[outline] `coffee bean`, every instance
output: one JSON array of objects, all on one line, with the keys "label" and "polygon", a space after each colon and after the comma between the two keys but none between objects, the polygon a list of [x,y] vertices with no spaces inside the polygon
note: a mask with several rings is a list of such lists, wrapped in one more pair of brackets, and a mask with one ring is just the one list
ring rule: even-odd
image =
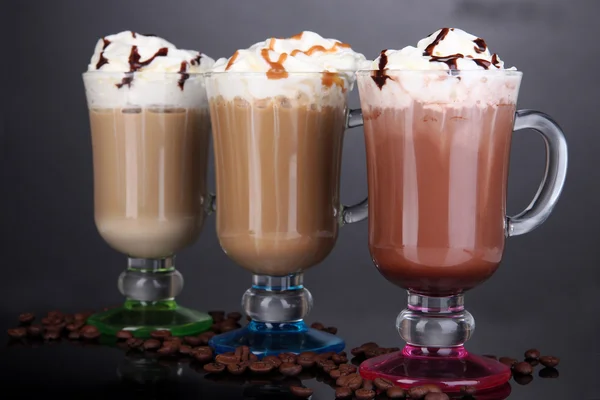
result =
[{"label": "coffee bean", "polygon": [[231,374],[235,375],[239,375],[243,374],[246,370],[247,369],[247,365],[242,363],[233,363],[227,365],[227,369]]},{"label": "coffee bean", "polygon": [[179,351],[179,347],[177,344],[173,343],[164,342],[161,347],[157,350],[157,353],[163,356],[169,356],[174,354]]},{"label": "coffee bean", "polygon": [[192,350],[192,347],[188,345],[181,345],[178,350],[180,354],[185,355],[191,354]]},{"label": "coffee bean", "polygon": [[44,325],[52,325],[56,323],[57,323],[57,321],[52,319],[48,317],[44,317],[41,319],[41,323]]},{"label": "coffee bean", "polygon": [[27,328],[23,327],[20,327],[16,328],[8,329],[7,332],[10,337],[15,339],[19,339],[24,338],[27,334]]},{"label": "coffee bean", "polygon": [[232,352],[225,352],[227,353],[220,354],[215,357],[215,361],[219,363],[227,365],[227,364],[231,364],[236,363],[240,361],[238,357]]},{"label": "coffee bean", "polygon": [[302,398],[306,398],[310,397],[313,393],[313,389],[311,389],[306,387],[298,386],[290,386],[290,391],[294,396]]},{"label": "coffee bean", "polygon": [[354,392],[350,389],[346,387],[337,387],[335,390],[335,398],[338,399],[348,399],[352,397]]},{"label": "coffee bean", "polygon": [[295,354],[291,353],[280,353],[279,355],[278,353],[278,358],[284,363],[296,363],[297,357]]},{"label": "coffee bean", "polygon": [[370,348],[365,350],[364,355],[367,358],[372,358],[380,356],[388,353],[388,350],[384,348]]},{"label": "coffee bean", "polygon": [[520,385],[526,385],[532,382],[533,380],[533,376],[531,375],[513,375],[513,380]]},{"label": "coffee bean", "polygon": [[513,367],[513,371],[517,374],[526,375],[531,375],[533,371],[533,367],[527,362],[518,362],[520,363],[516,363]]},{"label": "coffee bean", "polygon": [[375,342],[367,342],[365,343],[364,343],[359,347],[363,347],[364,349],[375,348],[379,348],[380,346]]},{"label": "coffee bean", "polygon": [[221,333],[221,322],[216,322],[211,325],[210,330],[211,331],[216,334]]},{"label": "coffee bean", "polygon": [[552,379],[560,377],[559,376],[559,371],[556,369],[552,367],[544,367],[546,368],[542,368],[538,373],[539,378],[548,378]]},{"label": "coffee bean", "polygon": [[146,350],[156,350],[160,348],[161,347],[161,343],[160,340],[156,339],[146,339],[143,344],[143,348]]},{"label": "coffee bean", "polygon": [[70,331],[68,335],[68,339],[73,340],[79,340],[81,335],[79,331]]},{"label": "coffee bean", "polygon": [[197,336],[185,336],[182,341],[191,346],[198,346],[202,344],[202,343],[201,339]]},{"label": "coffee bean", "polygon": [[212,318],[215,323],[223,321],[225,318],[225,311],[218,310],[220,311],[209,311],[208,313]]},{"label": "coffee bean", "polygon": [[526,359],[525,361],[531,365],[533,367],[537,367],[535,366],[539,365],[539,360],[537,359]]},{"label": "coffee bean", "polygon": [[305,368],[309,368],[315,365],[315,354],[313,353],[302,353],[298,355],[297,359],[297,363],[303,367]]},{"label": "coffee bean", "polygon": [[251,363],[249,367],[252,372],[260,374],[264,374],[268,373],[272,371],[274,367],[273,364],[266,362],[256,361]]},{"label": "coffee bean", "polygon": [[389,398],[393,399],[404,398],[406,394],[405,390],[403,388],[396,386],[393,387],[386,390],[386,396]]},{"label": "coffee bean", "polygon": [[472,396],[475,395],[476,391],[476,388],[472,386],[465,386],[461,388],[461,393],[468,396]]},{"label": "coffee bean", "polygon": [[538,359],[540,356],[540,351],[536,349],[529,349],[524,353],[524,357],[527,359]]},{"label": "coffee bean", "polygon": [[198,337],[203,345],[207,345],[210,339],[215,336],[215,333],[213,332],[208,331],[199,335]]},{"label": "coffee bean", "polygon": [[172,333],[170,331],[166,330],[154,330],[156,331],[152,331],[150,334],[151,337],[156,339],[163,340],[167,337],[173,336],[172,335]]},{"label": "coffee bean", "polygon": [[560,360],[559,358],[552,356],[543,356],[539,358],[540,363],[544,366],[553,368],[557,366],[559,364]]},{"label": "coffee bean", "polygon": [[369,380],[363,379],[363,382],[361,388],[363,389],[372,390],[374,389],[374,385],[373,381]]},{"label": "coffee bean", "polygon": [[35,317],[34,314],[30,313],[23,313],[19,315],[18,319],[19,323],[24,324],[29,324],[34,321]]},{"label": "coffee bean", "polygon": [[336,354],[335,352],[331,351],[330,352],[320,353],[322,354],[317,354],[315,357],[315,361],[322,360],[329,360],[333,357],[332,356]]},{"label": "coffee bean", "polygon": [[352,351],[350,351],[353,356],[360,356],[364,354],[365,348],[364,349],[361,345],[360,347],[357,347],[350,350]]},{"label": "coffee bean", "polygon": [[447,394],[439,392],[434,392],[432,393],[428,393],[425,397],[424,399],[427,400],[449,400],[449,396]]},{"label": "coffee bean", "polygon": [[225,333],[234,330],[239,329],[241,326],[237,324],[238,323],[232,320],[226,320],[222,322],[221,321],[219,328],[220,333]]},{"label": "coffee bean", "polygon": [[355,373],[357,371],[357,367],[355,365],[349,364],[342,364],[338,366],[338,370],[344,375]]},{"label": "coffee bean", "polygon": [[418,386],[409,389],[408,393],[410,397],[416,399],[420,399],[424,398],[427,394],[432,393],[442,393],[441,389],[437,386],[432,384],[426,384]]},{"label": "coffee bean", "polygon": [[262,361],[265,362],[271,363],[274,367],[275,368],[279,368],[279,366],[283,363],[278,357],[273,355],[271,355],[263,357]]},{"label": "coffee bean", "polygon": [[495,360],[499,359],[494,355],[483,355],[483,357],[488,358]]},{"label": "coffee bean", "polygon": [[209,363],[204,365],[203,368],[207,373],[220,373],[224,371],[226,367],[225,365],[217,362],[212,362],[214,363]]},{"label": "coffee bean", "polygon": [[48,312],[47,317],[51,319],[57,319],[62,321],[64,319],[64,315],[62,312],[55,310],[56,311],[52,311]]},{"label": "coffee bean", "polygon": [[387,379],[383,378],[377,378],[374,380],[374,384],[378,389],[382,390],[386,390],[394,386],[393,382]]},{"label": "coffee bean", "polygon": [[337,379],[343,375],[339,369],[335,369],[331,371],[330,370],[329,376],[333,379]]},{"label": "coffee bean", "polygon": [[317,365],[323,372],[328,373],[337,368],[337,366],[333,361],[329,360],[318,360]]},{"label": "coffee bean", "polygon": [[203,347],[198,347],[194,349],[193,348],[192,354],[194,358],[198,361],[202,363],[205,363],[212,360],[213,356],[213,352],[211,348],[207,346],[201,346]]},{"label": "coffee bean", "polygon": [[43,335],[43,339],[46,340],[56,340],[60,339],[60,332],[56,330],[47,330]]},{"label": "coffee bean", "polygon": [[331,334],[336,335],[338,331],[338,328],[333,326],[329,327],[328,327],[324,330],[327,332]]},{"label": "coffee bean", "polygon": [[127,339],[126,344],[131,348],[138,348],[142,346],[144,342],[142,339],[132,337],[132,338]]},{"label": "coffee bean", "polygon": [[97,327],[96,327],[92,325],[86,325],[81,328],[80,332],[81,334],[85,339],[92,340],[99,338],[101,334]]},{"label": "coffee bean", "polygon": [[342,385],[348,387],[353,390],[356,390],[360,388],[362,384],[363,380],[361,376],[357,374],[351,374],[353,375],[348,375],[349,378],[345,381],[345,385]]},{"label": "coffee bean", "polygon": [[363,389],[360,389],[356,390],[354,394],[357,400],[370,400],[374,398],[376,394],[376,392],[372,390],[361,388]]},{"label": "coffee bean", "polygon": [[325,327],[322,323],[318,322],[313,322],[310,327],[314,329],[322,331]]},{"label": "coffee bean", "polygon": [[120,340],[126,340],[132,338],[133,338],[133,336],[132,332],[124,330],[121,330],[116,333],[116,338]]},{"label": "coffee bean", "polygon": [[69,331],[76,331],[80,330],[83,326],[85,326],[84,322],[80,321],[76,321],[78,322],[73,322],[66,325],[65,328]]},{"label": "coffee bean", "polygon": [[249,361],[252,354],[250,348],[247,346],[241,346],[237,349],[236,350],[236,355],[238,355],[238,349],[239,351],[239,356],[241,361],[244,362]]},{"label": "coffee bean", "polygon": [[282,375],[287,376],[295,376],[299,374],[302,370],[302,366],[294,363],[284,362],[279,366],[279,371]]},{"label": "coffee bean", "polygon": [[31,325],[27,327],[27,332],[28,336],[33,337],[37,337],[41,336],[43,332],[43,329],[42,325]]},{"label": "coffee bean", "polygon": [[511,367],[519,361],[515,359],[508,357],[500,357],[499,360],[499,362],[509,367]]},{"label": "coffee bean", "polygon": [[334,354],[331,359],[335,364],[343,364],[347,362],[348,360],[346,356],[345,355],[335,354]]},{"label": "coffee bean", "polygon": [[241,320],[242,316],[242,314],[238,312],[231,312],[227,314],[227,319],[229,319],[233,320],[237,322]]},{"label": "coffee bean", "polygon": [[89,312],[86,312],[82,313],[78,313],[74,314],[74,317],[75,321],[79,321],[86,322],[89,317],[93,313]]}]

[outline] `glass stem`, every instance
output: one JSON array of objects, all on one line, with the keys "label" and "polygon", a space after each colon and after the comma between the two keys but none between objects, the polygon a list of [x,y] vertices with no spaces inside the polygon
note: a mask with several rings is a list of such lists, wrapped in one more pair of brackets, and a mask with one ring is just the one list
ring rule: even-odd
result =
[{"label": "glass stem", "polygon": [[173,309],[177,306],[174,298],[181,293],[183,286],[183,277],[175,268],[174,264],[175,256],[160,259],[128,258],[128,268],[120,275],[118,285],[120,291],[126,298],[125,308],[132,309],[151,306],[159,306],[163,309]]}]

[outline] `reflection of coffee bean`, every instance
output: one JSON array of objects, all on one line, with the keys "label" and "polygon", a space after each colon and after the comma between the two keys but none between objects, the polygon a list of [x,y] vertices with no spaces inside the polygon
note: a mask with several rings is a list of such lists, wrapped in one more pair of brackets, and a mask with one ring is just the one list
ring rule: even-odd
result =
[{"label": "reflection of coffee bean", "polygon": [[221,364],[217,362],[213,362],[215,363],[209,363],[204,365],[203,367],[204,371],[205,371],[209,373],[219,373],[223,372],[226,368],[224,364]]},{"label": "reflection of coffee bean", "polygon": [[34,321],[35,317],[34,314],[30,313],[23,313],[19,315],[18,320],[21,324],[29,324]]},{"label": "reflection of coffee bean", "polygon": [[370,400],[374,398],[376,394],[376,392],[372,390],[361,388],[363,389],[360,389],[356,390],[354,394],[357,400]]},{"label": "reflection of coffee bean", "polygon": [[468,396],[473,396],[476,392],[476,388],[472,386],[465,386],[461,388],[461,393]]},{"label": "reflection of coffee bean", "polygon": [[150,336],[153,338],[163,340],[167,337],[173,336],[172,335],[172,333],[170,331],[166,330],[155,330],[150,333]]},{"label": "reflection of coffee bean", "polygon": [[142,339],[136,338],[129,338],[131,339],[127,339],[126,344],[131,348],[138,348],[142,346],[144,341]]},{"label": "reflection of coffee bean", "polygon": [[246,370],[247,368],[247,364],[234,363],[233,364],[229,364],[227,365],[227,369],[231,374],[235,375],[239,375],[243,374]]},{"label": "reflection of coffee bean", "polygon": [[250,365],[250,370],[255,373],[262,374],[269,373],[274,368],[273,364],[265,362],[256,361],[251,364]]},{"label": "reflection of coffee bean", "polygon": [[540,363],[544,366],[547,367],[551,367],[551,368],[555,367],[559,364],[560,360],[559,358],[552,356],[543,356],[539,358]]},{"label": "reflection of coffee bean", "polygon": [[540,356],[540,351],[536,349],[528,349],[524,354],[525,359],[533,359],[535,360],[539,358]]},{"label": "reflection of coffee bean", "polygon": [[335,398],[338,399],[347,399],[352,397],[353,393],[353,392],[350,388],[344,387],[339,387],[335,389]]},{"label": "reflection of coffee bean", "polygon": [[393,382],[387,379],[383,378],[377,378],[374,380],[374,384],[378,389],[382,390],[386,390],[394,386]]},{"label": "reflection of coffee bean", "polygon": [[394,387],[387,389],[386,394],[388,398],[396,399],[400,398],[404,398],[406,393],[404,389],[400,387],[394,386]]},{"label": "reflection of coffee bean", "polygon": [[554,368],[550,367],[544,367],[546,368],[542,368],[537,375],[541,378],[547,378],[554,379],[559,377],[559,371]]},{"label": "reflection of coffee bean", "polygon": [[80,339],[81,335],[79,331],[70,331],[68,334],[68,339],[72,340],[76,340]]},{"label": "reflection of coffee bean", "polygon": [[499,360],[499,362],[509,367],[511,367],[519,361],[515,359],[508,357],[500,357]]},{"label": "reflection of coffee bean", "polygon": [[116,333],[116,338],[120,340],[126,340],[132,338],[133,336],[132,332],[124,330],[121,330]]},{"label": "reflection of coffee bean", "polygon": [[313,393],[312,389],[300,386],[290,386],[290,391],[294,396],[302,398],[306,398],[310,397]]},{"label": "reflection of coffee bean", "polygon": [[513,367],[513,371],[517,374],[526,375],[531,375],[533,371],[533,367],[527,362],[518,362],[520,363],[516,363]]},{"label": "reflection of coffee bean", "polygon": [[525,385],[529,384],[533,380],[533,376],[531,375],[518,375],[518,374],[513,376],[513,380],[520,385]]},{"label": "reflection of coffee bean", "polygon": [[27,328],[23,327],[17,327],[19,328],[15,328],[9,329],[7,331],[8,335],[12,338],[19,339],[24,338],[27,334]]},{"label": "reflection of coffee bean", "polygon": [[449,400],[449,396],[447,394],[440,392],[435,392],[433,393],[428,393],[425,397],[424,399],[427,400]]},{"label": "reflection of coffee bean", "polygon": [[302,366],[294,363],[283,362],[279,367],[279,371],[282,375],[287,376],[295,376],[299,374],[302,370]]}]

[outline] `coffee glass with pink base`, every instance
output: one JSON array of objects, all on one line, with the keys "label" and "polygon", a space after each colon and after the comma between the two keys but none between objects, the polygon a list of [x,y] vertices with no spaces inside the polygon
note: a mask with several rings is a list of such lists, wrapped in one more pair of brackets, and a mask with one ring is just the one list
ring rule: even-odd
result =
[{"label": "coffee glass with pink base", "polygon": [[[456,70],[395,70],[382,68],[374,71],[359,71],[357,81],[364,120],[369,190],[369,248],[374,264],[388,281],[408,290],[408,307],[397,316],[396,327],[406,346],[400,351],[365,360],[359,368],[364,379],[386,378],[403,387],[433,383],[450,393],[466,386],[474,386],[480,391],[506,383],[512,374],[508,367],[494,360],[469,353],[463,346],[473,333],[475,325],[473,317],[464,307],[464,293],[487,280],[499,267],[507,238],[527,233],[541,225],[551,213],[563,188],[567,167],[567,146],[562,130],[548,115],[532,110],[515,110],[522,73],[515,70],[493,69]],[[506,216],[506,204],[510,146],[513,132],[529,128],[541,134],[546,147],[546,168],[540,187],[531,204],[517,216]]]}]

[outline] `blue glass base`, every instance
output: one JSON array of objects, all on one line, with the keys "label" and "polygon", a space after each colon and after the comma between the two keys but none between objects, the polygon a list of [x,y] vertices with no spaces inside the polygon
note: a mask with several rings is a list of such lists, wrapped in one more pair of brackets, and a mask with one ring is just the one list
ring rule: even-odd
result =
[{"label": "blue glass base", "polygon": [[244,345],[249,347],[252,352],[260,358],[269,355],[277,355],[281,353],[289,352],[298,354],[304,352],[310,351],[318,353],[322,353],[331,351],[340,352],[345,348],[345,341],[334,335],[310,328],[302,321],[290,323],[268,323],[251,321],[246,327],[215,336],[209,341],[209,345],[219,354],[235,351],[235,348]]}]

